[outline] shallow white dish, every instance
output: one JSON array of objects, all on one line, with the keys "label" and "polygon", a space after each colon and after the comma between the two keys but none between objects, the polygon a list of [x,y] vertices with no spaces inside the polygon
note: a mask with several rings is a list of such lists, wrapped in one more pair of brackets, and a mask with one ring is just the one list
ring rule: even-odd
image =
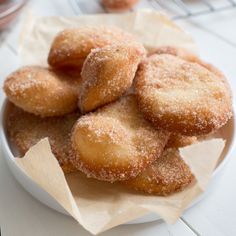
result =
[{"label": "shallow white dish", "polygon": [[[16,152],[13,151],[14,149],[8,139],[5,128],[6,118],[8,110],[8,103],[6,99],[2,105],[1,112],[1,137],[3,153],[6,160],[11,171],[17,180],[24,188],[28,192],[38,200],[49,207],[55,210],[64,214],[68,215],[64,208],[56,202],[52,197],[33,181],[16,165],[15,160],[13,153],[16,155]],[[201,200],[203,197],[212,192],[213,189],[217,187],[217,183],[222,173],[224,168],[230,159],[235,142],[235,130],[236,118],[232,118],[228,123],[220,132],[220,137],[226,140],[226,144],[220,161],[212,176],[212,178],[210,182],[206,192],[199,198],[194,202],[193,202],[189,208],[191,207]],[[129,224],[133,224],[149,222],[160,219],[159,215],[151,213],[128,223]]]}]

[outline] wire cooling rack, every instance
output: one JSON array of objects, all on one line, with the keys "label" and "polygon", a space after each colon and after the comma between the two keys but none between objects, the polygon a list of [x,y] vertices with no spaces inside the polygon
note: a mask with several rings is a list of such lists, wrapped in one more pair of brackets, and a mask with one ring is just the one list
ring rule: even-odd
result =
[{"label": "wire cooling rack", "polygon": [[[129,11],[133,11],[140,8],[146,8],[164,11],[169,15],[175,20],[179,19],[188,18],[201,15],[208,14],[225,10],[235,8],[236,10],[236,0],[140,0],[140,2],[132,9]],[[88,14],[97,13],[105,13],[106,10],[101,3],[100,0],[71,0],[71,3],[75,12],[79,14],[84,13]]]}]

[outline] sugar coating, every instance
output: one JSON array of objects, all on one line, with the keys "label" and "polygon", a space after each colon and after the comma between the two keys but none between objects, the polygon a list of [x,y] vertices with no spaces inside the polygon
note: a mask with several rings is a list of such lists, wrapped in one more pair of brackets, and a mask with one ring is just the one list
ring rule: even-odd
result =
[{"label": "sugar coating", "polygon": [[189,62],[196,63],[205,68],[216,75],[218,78],[222,80],[227,89],[229,94],[231,94],[231,90],[228,82],[225,76],[222,71],[221,71],[213,65],[200,59],[197,55],[184,48],[171,46],[160,46],[162,47],[157,47],[155,50],[150,53],[149,52],[149,56],[156,54],[168,54],[179,57],[180,58]]},{"label": "sugar coating", "polygon": [[169,148],[178,148],[187,146],[192,144],[196,142],[197,142],[198,138],[195,136],[187,136],[179,134],[173,133],[171,133],[167,143],[166,148],[168,147]]},{"label": "sugar coating", "polygon": [[159,47],[158,47],[151,52],[150,51],[149,56],[157,54],[168,54],[179,57],[184,60],[191,62],[198,62],[202,61],[198,58],[198,56],[188,50],[184,48],[171,46],[161,46]]},{"label": "sugar coating", "polygon": [[182,159],[179,153],[178,149],[172,148],[166,148],[163,153],[156,161],[140,174],[135,178],[125,181],[124,184],[133,189],[147,193],[152,194],[163,196],[169,195],[177,192],[182,190],[188,186],[195,179],[191,172],[189,168]]},{"label": "sugar coating", "polygon": [[90,53],[84,63],[81,74],[82,81],[79,93],[79,105],[81,112],[85,113],[93,110],[101,106],[118,99],[125,91],[131,87],[138,65],[142,59],[144,50],[140,50],[140,48],[135,45],[125,44],[120,44],[116,45],[110,45],[102,48],[94,49]]},{"label": "sugar coating", "polygon": [[116,27],[110,26],[83,26],[85,27],[67,29],[59,33],[55,38],[52,44],[48,57],[48,62],[52,67],[61,68],[69,67],[72,68],[81,69],[84,61],[92,49],[104,47],[104,46],[119,43],[139,43],[135,40],[134,36]]},{"label": "sugar coating", "polygon": [[[150,53],[149,52],[149,56],[156,54],[168,54],[179,57],[180,58],[189,62],[197,63],[198,64],[204,67],[219,77],[223,79],[226,84],[228,84],[227,81],[223,73],[217,68],[211,64],[206,62],[202,60],[195,54],[184,48],[171,46],[160,46],[162,47],[158,47]],[[228,85],[226,86],[230,87]]]},{"label": "sugar coating", "polygon": [[155,130],[149,122],[143,118],[138,109],[134,95],[130,95],[120,99],[116,102],[108,105],[94,112],[81,117],[76,124],[73,130],[72,137],[72,146],[77,154],[73,162],[74,165],[89,177],[95,178],[101,180],[113,182],[119,180],[124,180],[138,175],[142,170],[144,168],[157,159],[161,155],[170,133],[159,130]]},{"label": "sugar coating", "polygon": [[7,132],[12,142],[16,145],[20,152],[23,156],[28,150],[28,149],[37,143],[43,138],[48,137],[53,152],[58,161],[62,168],[65,173],[69,173],[77,170],[72,164],[70,160],[74,154],[71,147],[71,142],[70,138],[71,134],[71,130],[73,126],[79,117],[80,116],[78,112],[76,112],[60,117],[56,117],[42,118],[26,112],[12,104],[11,103],[8,114],[7,125]]},{"label": "sugar coating", "polygon": [[8,76],[4,83],[4,90],[9,100],[24,110],[34,114],[39,115],[43,117],[63,115],[71,112],[77,109],[78,97],[79,84],[79,80],[70,78],[63,74],[43,67],[37,66],[27,66],[19,69]]},{"label": "sugar coating", "polygon": [[150,120],[156,127],[161,127],[170,131],[190,136],[207,134],[223,126],[232,117],[232,105],[231,92],[227,84],[225,79],[219,76],[197,63],[191,63],[175,56],[164,54],[158,55],[156,54],[143,61],[137,74],[135,81],[135,89],[140,107],[146,118]]}]

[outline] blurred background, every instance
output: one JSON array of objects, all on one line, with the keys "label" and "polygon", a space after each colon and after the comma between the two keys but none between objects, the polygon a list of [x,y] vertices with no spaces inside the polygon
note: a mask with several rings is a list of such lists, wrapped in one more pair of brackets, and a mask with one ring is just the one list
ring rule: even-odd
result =
[{"label": "blurred background", "polygon": [[164,12],[181,25],[185,21],[198,25],[227,41],[235,46],[236,44],[236,31],[231,27],[236,27],[236,0],[49,0],[51,1],[43,0],[0,0],[0,45],[11,31],[16,31],[17,26],[16,26],[29,10],[33,12],[32,14],[36,16],[58,15],[65,16],[71,16],[81,14],[91,14],[118,13],[122,14],[123,13],[132,12],[141,9],[157,10]]},{"label": "blurred background", "polygon": [[148,9],[164,11],[173,19],[180,19],[192,17],[221,11],[225,10],[230,9],[236,6],[236,2],[233,0],[71,0],[71,4],[73,4],[74,8],[77,13],[93,13],[97,12],[98,13],[122,11],[134,11],[140,8],[144,8]]},{"label": "blurred background", "polygon": [[[143,8],[155,10],[160,10],[166,12],[171,18],[176,19],[180,19],[199,16],[231,9],[236,7],[236,0],[69,0],[65,1],[59,0],[60,1],[53,0],[47,5],[49,6],[54,3],[61,4],[66,4],[70,5],[73,9],[75,14],[88,14],[97,13],[120,12],[125,12],[134,11],[140,8]],[[34,1],[20,0],[0,0],[0,28],[6,28],[9,24],[18,14],[24,5],[28,2],[28,5]],[[39,6],[43,4],[47,1],[37,1]]]}]

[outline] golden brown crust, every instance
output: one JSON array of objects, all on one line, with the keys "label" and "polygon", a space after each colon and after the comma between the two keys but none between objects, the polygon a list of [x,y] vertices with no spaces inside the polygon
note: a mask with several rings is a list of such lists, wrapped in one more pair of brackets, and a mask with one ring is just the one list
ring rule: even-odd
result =
[{"label": "golden brown crust", "polygon": [[232,108],[231,93],[228,86],[225,84],[224,80],[215,74],[198,64],[185,61],[175,56],[164,54],[158,55],[156,54],[143,61],[140,67],[135,80],[135,89],[140,107],[145,117],[151,121],[156,127],[160,127],[172,132],[190,136],[207,134],[223,126],[229,120],[232,115]]},{"label": "golden brown crust", "polygon": [[92,49],[99,48],[116,43],[123,42],[134,42],[135,40],[131,34],[127,33],[116,27],[108,27],[102,26],[98,27],[88,26],[83,27],[67,29],[59,33],[55,38],[52,44],[48,57],[48,61],[49,65],[58,69],[69,69],[73,68],[79,70],[81,69],[84,62],[86,58]]},{"label": "golden brown crust", "polygon": [[58,116],[66,114],[72,112],[77,109],[78,97],[79,83],[79,79],[68,79],[65,75],[43,67],[35,66],[27,66],[19,69],[8,76],[4,83],[4,90],[9,100],[19,107],[28,112],[45,117],[54,116]]},{"label": "golden brown crust", "polygon": [[102,4],[105,5],[103,6],[109,10],[114,11],[123,11],[131,9],[136,3],[137,5],[138,0],[102,0]]},{"label": "golden brown crust", "polygon": [[122,182],[128,187],[145,193],[158,195],[163,196],[169,195],[180,191],[187,187],[195,179],[191,172],[189,168],[181,158],[179,154],[178,149],[170,148],[164,151],[160,158],[159,158],[150,166],[135,178]]},{"label": "golden brown crust", "polygon": [[133,95],[129,95],[92,113],[81,117],[74,127],[72,135],[72,146],[77,154],[73,164],[88,176],[101,180],[113,182],[119,180],[121,181],[136,176],[146,167],[160,156],[163,150],[169,136],[168,132],[155,130],[150,123],[143,118],[138,109],[135,97]]},{"label": "golden brown crust", "polygon": [[206,62],[202,60],[195,54],[188,50],[184,48],[171,46],[163,46],[156,48],[154,51],[149,54],[149,56],[156,54],[168,54],[179,57],[184,60],[191,62],[196,63],[204,67],[216,75],[223,80],[226,85],[229,89],[229,86],[227,80],[222,72],[217,68],[211,64]]},{"label": "golden brown crust", "polygon": [[184,48],[171,46],[161,46],[157,48],[150,53],[149,56],[157,54],[168,54],[179,57],[182,59],[186,60],[190,62],[198,62],[200,60],[197,55],[196,55],[188,50]]},{"label": "golden brown crust", "polygon": [[171,133],[171,134],[168,140],[167,144],[165,148],[178,148],[187,146],[192,144],[196,142],[197,142],[197,137],[195,136],[187,136],[179,134]]},{"label": "golden brown crust", "polygon": [[83,68],[81,73],[82,81],[79,93],[79,107],[82,113],[86,113],[106,104],[116,100],[128,89],[131,87],[138,65],[142,58],[144,50],[140,50],[140,48],[132,45],[111,45],[100,49],[96,49],[91,52],[84,63]]},{"label": "golden brown crust", "polygon": [[34,145],[39,142],[42,138],[48,137],[53,152],[58,161],[62,168],[65,173],[69,173],[77,170],[72,164],[70,160],[72,155],[74,155],[72,151],[71,144],[70,136],[72,127],[79,117],[79,113],[75,112],[62,117],[58,117],[42,118],[26,112],[11,103],[8,113],[7,126],[7,132],[11,141],[15,144],[21,155],[23,155]]}]

